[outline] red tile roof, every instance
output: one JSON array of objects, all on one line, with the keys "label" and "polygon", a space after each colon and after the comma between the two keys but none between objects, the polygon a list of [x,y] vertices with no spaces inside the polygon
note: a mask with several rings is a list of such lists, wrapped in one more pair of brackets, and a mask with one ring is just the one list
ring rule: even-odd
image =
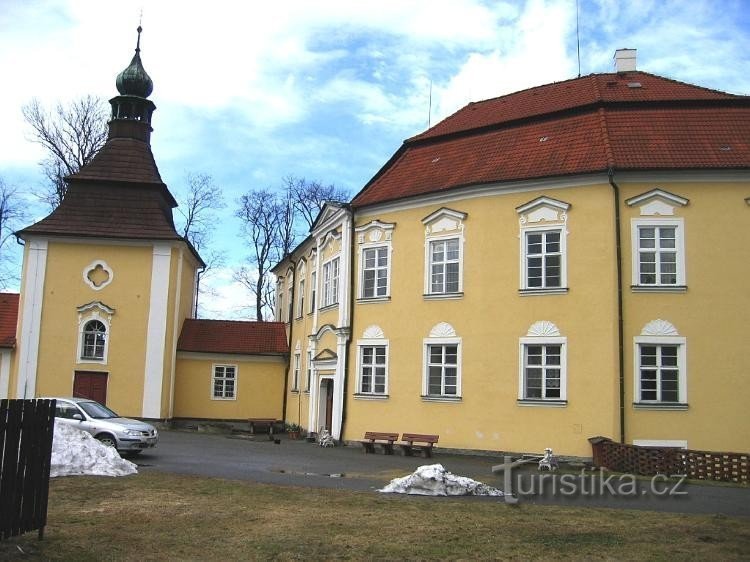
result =
[{"label": "red tile roof", "polygon": [[15,293],[0,293],[0,348],[11,348],[15,347],[16,341],[16,332],[18,315],[19,299],[19,294]]},{"label": "red tile roof", "polygon": [[473,185],[607,171],[611,168],[626,170],[725,169],[750,168],[750,97],[733,95],[690,85],[642,72],[600,74],[547,85],[469,105],[423,133],[407,140],[391,159],[352,201],[358,207]]},{"label": "red tile roof", "polygon": [[184,323],[177,347],[178,351],[208,353],[244,354],[250,355],[263,354],[286,354],[289,350],[284,322],[274,322],[236,321],[220,320],[188,319]]}]

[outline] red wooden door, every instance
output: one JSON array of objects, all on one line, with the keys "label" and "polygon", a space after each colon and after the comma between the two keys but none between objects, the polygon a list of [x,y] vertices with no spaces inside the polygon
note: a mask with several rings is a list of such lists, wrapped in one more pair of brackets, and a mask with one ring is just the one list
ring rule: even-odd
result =
[{"label": "red wooden door", "polygon": [[83,398],[94,400],[102,404],[106,404],[107,377],[107,373],[83,371],[76,371],[74,379],[73,396]]}]

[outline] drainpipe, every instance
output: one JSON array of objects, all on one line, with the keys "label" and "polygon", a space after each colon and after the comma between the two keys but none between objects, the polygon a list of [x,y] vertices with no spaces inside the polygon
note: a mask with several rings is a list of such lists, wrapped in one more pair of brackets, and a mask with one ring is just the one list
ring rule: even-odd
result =
[{"label": "drainpipe", "polygon": [[350,204],[346,205],[350,215],[350,255],[349,266],[350,270],[349,277],[349,299],[350,301],[348,322],[349,326],[349,336],[346,345],[346,350],[344,360],[342,391],[343,395],[342,406],[342,412],[340,436],[343,436],[346,421],[347,385],[349,377],[348,368],[349,370],[351,348],[353,336],[352,330],[355,305],[355,269],[354,265],[355,251],[355,230],[354,211]]},{"label": "drainpipe", "polygon": [[616,245],[617,294],[618,298],[618,359],[619,381],[619,410],[620,442],[625,444],[625,392],[624,369],[624,331],[623,308],[622,252],[621,235],[620,198],[620,188],[614,180],[614,167],[608,167],[608,181],[613,190],[614,200],[615,233]]}]

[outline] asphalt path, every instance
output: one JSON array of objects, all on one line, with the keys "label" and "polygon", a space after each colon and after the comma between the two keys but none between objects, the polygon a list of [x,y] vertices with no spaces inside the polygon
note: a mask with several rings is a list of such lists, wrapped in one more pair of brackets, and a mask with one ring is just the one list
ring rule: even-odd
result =
[{"label": "asphalt path", "polygon": [[[278,444],[264,435],[248,436],[162,430],[158,447],[131,459],[139,465],[139,472],[156,471],[291,486],[302,486],[375,492],[397,477],[409,475],[420,465],[439,463],[455,475],[466,476],[505,491],[511,490],[514,496],[504,501],[534,504],[599,507],[750,517],[750,490],[747,486],[737,487],[713,484],[699,484],[667,480],[661,477],[650,478],[594,472],[579,469],[563,474],[539,473],[533,465],[515,469],[507,476],[503,473],[493,473],[492,468],[504,462],[503,457],[447,454],[437,449],[432,459],[396,455],[364,454],[359,446],[323,448],[303,440],[289,440],[282,435]],[[471,498],[471,500],[503,502],[503,498]]]}]

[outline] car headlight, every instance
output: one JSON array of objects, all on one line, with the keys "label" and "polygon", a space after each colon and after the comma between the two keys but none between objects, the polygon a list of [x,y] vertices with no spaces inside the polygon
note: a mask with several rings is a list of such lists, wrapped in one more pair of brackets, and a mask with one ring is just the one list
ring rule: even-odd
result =
[{"label": "car headlight", "polygon": [[141,434],[141,432],[137,430],[127,429],[126,429],[122,432],[125,434],[131,436],[140,436]]}]

